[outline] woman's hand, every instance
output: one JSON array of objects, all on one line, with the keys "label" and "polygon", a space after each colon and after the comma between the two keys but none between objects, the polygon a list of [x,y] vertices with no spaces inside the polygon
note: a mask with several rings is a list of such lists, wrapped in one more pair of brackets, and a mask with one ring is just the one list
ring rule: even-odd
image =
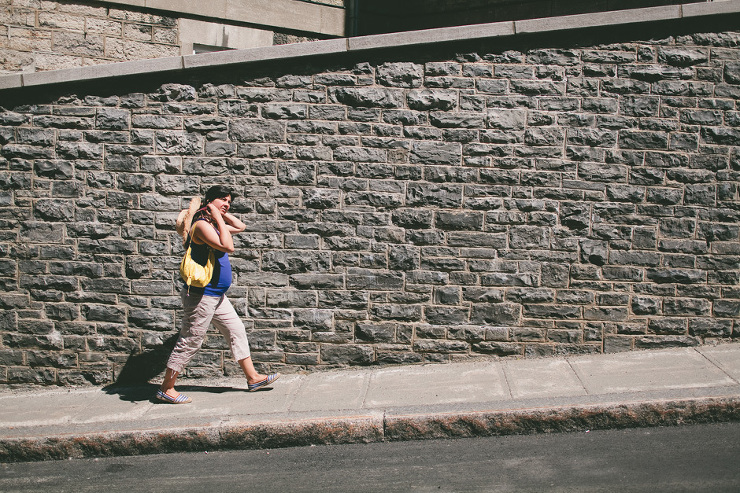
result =
[{"label": "woman's hand", "polygon": [[216,221],[217,221],[219,220],[217,219],[222,217],[222,213],[220,209],[214,204],[212,203],[208,203],[210,204],[207,204],[208,211],[212,218]]},{"label": "woman's hand", "polygon": [[234,246],[230,228],[224,221],[224,212],[212,203],[207,204],[209,214],[215,223],[215,227],[204,221],[196,221],[193,231],[193,238],[197,244],[205,243],[217,250],[228,253],[233,253]]},{"label": "woman's hand", "polygon": [[226,212],[228,213],[223,214],[222,217],[227,228],[232,234],[236,233],[240,233],[246,229],[246,225],[240,220],[230,213]]}]

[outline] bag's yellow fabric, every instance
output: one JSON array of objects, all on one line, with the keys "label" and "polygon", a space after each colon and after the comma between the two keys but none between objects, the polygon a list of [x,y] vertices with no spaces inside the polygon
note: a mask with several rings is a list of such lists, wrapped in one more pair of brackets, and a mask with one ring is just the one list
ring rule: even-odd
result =
[{"label": "bag's yellow fabric", "polygon": [[189,289],[190,285],[202,288],[209,284],[213,275],[215,260],[215,256],[213,250],[209,248],[208,258],[205,267],[194,261],[191,256],[191,246],[189,243],[180,265],[180,275],[187,285]]}]

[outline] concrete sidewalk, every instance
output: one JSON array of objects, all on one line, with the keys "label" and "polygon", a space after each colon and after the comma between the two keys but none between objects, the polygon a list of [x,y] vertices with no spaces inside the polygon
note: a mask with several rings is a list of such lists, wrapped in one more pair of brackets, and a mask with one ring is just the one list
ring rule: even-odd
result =
[{"label": "concrete sidewalk", "polygon": [[734,420],[740,419],[740,343],[719,346],[524,360],[506,360],[415,366],[339,370],[302,375],[284,375],[272,388],[248,394],[245,380],[183,381],[177,388],[193,398],[193,404],[171,405],[154,401],[155,385],[106,389],[0,390],[0,462],[239,448],[266,448],[320,444],[330,444],[580,430]]}]

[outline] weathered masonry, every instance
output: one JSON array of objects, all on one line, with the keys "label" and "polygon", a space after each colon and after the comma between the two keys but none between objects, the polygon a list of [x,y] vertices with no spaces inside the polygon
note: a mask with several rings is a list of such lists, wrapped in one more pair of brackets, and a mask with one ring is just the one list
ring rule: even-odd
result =
[{"label": "weathered masonry", "polygon": [[[250,227],[238,239],[231,296],[247,325],[257,363],[285,371],[333,366],[441,362],[482,355],[512,357],[615,351],[731,342],[740,336],[740,108],[740,2],[729,1],[344,39],[232,52],[0,77],[0,222],[0,383],[34,382],[63,385],[153,377],[161,370],[179,326],[178,265],[182,249],[173,224],[179,210],[213,183],[227,183],[240,193],[233,208]],[[211,335],[188,374],[210,376],[236,371],[221,335]]]},{"label": "weathered masonry", "polygon": [[341,6],[341,0],[324,0],[320,3],[297,0],[179,0],[2,0],[0,4],[0,72],[29,72],[62,69],[117,62],[184,55],[229,49],[244,49],[335,37],[344,35],[345,11]]}]

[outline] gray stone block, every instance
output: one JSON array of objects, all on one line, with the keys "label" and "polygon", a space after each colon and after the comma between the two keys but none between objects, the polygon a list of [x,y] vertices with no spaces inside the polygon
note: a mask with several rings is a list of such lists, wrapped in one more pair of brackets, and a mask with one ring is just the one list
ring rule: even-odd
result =
[{"label": "gray stone block", "polygon": [[365,365],[373,363],[375,359],[374,349],[370,346],[364,345],[343,345],[323,344],[320,353],[322,363],[330,364],[347,365],[347,364],[360,365]]},{"label": "gray stone block", "polygon": [[661,132],[635,131],[621,131],[619,138],[619,147],[627,149],[667,149],[668,145],[668,134]]},{"label": "gray stone block", "polygon": [[740,145],[740,131],[732,128],[720,127],[702,127],[701,132],[701,136],[704,142],[712,144],[727,145],[734,145],[732,146]]},{"label": "gray stone block", "polygon": [[435,112],[431,112],[429,118],[431,124],[437,127],[444,128],[480,128],[485,126],[485,116],[478,113],[465,113],[463,112],[457,113]]},{"label": "gray stone block", "polygon": [[412,88],[421,86],[423,77],[423,65],[406,62],[387,62],[377,67],[376,72],[376,78],[378,83],[386,86]]},{"label": "gray stone block", "polygon": [[658,49],[658,61],[671,65],[680,67],[684,67],[696,65],[705,65],[708,60],[709,56],[708,50],[704,49],[686,48],[674,48],[662,47]]},{"label": "gray stone block", "polygon": [[375,108],[399,108],[403,107],[403,94],[400,90],[371,87],[373,88],[333,88],[331,91],[331,96],[334,101],[342,103],[351,106]]},{"label": "gray stone block", "polygon": [[460,161],[462,153],[462,149],[460,145],[455,143],[421,142],[415,142],[410,151],[410,163],[457,165]]},{"label": "gray stone block", "polygon": [[458,94],[454,91],[436,90],[419,90],[409,91],[407,95],[407,100],[409,108],[416,110],[427,110],[432,109],[449,110],[455,108],[457,105]]},{"label": "gray stone block", "polygon": [[229,129],[229,137],[233,140],[239,142],[273,142],[278,143],[284,141],[285,129],[285,124],[275,121],[270,121],[247,119],[242,120],[232,120]]}]

